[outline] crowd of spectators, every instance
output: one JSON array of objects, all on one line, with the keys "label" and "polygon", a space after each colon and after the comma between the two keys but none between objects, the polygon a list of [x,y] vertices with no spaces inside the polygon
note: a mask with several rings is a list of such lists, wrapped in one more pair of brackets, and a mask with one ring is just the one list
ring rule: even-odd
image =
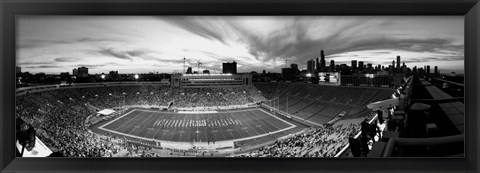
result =
[{"label": "crowd of spectators", "polygon": [[246,89],[237,87],[225,88],[173,88],[169,86],[160,86],[146,85],[144,86],[113,86],[93,88],[72,88],[70,93],[81,97],[88,98],[92,105],[102,108],[108,108],[126,105],[159,106],[170,106],[170,102],[174,104],[171,106],[184,108],[193,107],[208,107],[234,105],[241,105],[253,102],[254,101],[250,96],[251,94]]},{"label": "crowd of spectators", "polygon": [[90,115],[94,115],[98,110],[92,109],[93,106],[98,109],[104,109],[116,107],[136,105],[144,105],[169,106],[172,102],[174,107],[190,107],[217,106],[238,105],[251,103],[250,93],[246,90],[242,88],[214,88],[188,89],[172,88],[168,86],[111,86],[88,88],[72,88],[56,90],[50,90],[16,96],[16,117],[22,118],[27,124],[31,124],[37,132],[37,136],[53,151],[61,152],[65,157],[97,157],[110,156],[114,154],[119,150],[118,146],[107,140],[101,140],[92,133],[88,131],[85,121]]},{"label": "crowd of spectators", "polygon": [[348,138],[350,134],[360,132],[360,128],[359,124],[350,123],[352,124],[339,124],[334,126],[326,125],[309,131],[305,133],[298,134],[290,138],[283,140],[278,140],[273,144],[245,154],[238,155],[237,157],[334,157],[348,142]]},{"label": "crowd of spectators", "polygon": [[63,156],[72,157],[99,157],[107,155],[107,151],[113,151],[114,149],[112,144],[107,141],[101,142],[91,133],[89,133],[84,125],[86,117],[94,112],[88,109],[80,102],[76,101],[72,98],[68,97],[65,93],[52,91],[38,93],[25,95],[17,97],[16,106],[16,116],[21,118],[29,124],[35,127],[36,134],[53,151],[62,153]]}]

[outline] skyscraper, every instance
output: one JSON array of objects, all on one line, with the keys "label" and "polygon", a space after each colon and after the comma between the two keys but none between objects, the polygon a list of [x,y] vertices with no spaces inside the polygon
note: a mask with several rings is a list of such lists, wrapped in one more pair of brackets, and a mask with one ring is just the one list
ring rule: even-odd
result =
[{"label": "skyscraper", "polygon": [[88,68],[84,67],[80,67],[79,69],[78,67],[78,77],[82,78],[87,77],[88,77],[89,73],[88,75]]},{"label": "skyscraper", "polygon": [[331,72],[335,71],[335,65],[334,60],[331,60],[330,63],[330,71],[333,71]]},{"label": "skyscraper", "polygon": [[299,70],[298,69],[298,65],[296,64],[291,64],[291,67],[290,67],[292,71],[293,77],[296,78],[298,74]]},{"label": "skyscraper", "polygon": [[307,73],[314,73],[315,67],[315,62],[312,58],[311,60],[307,61]]},{"label": "skyscraper", "polygon": [[434,74],[437,75],[438,75],[438,66],[434,66]]},{"label": "skyscraper", "polygon": [[364,67],[364,62],[363,61],[359,61],[358,63],[358,67],[360,71],[363,71]]},{"label": "skyscraper", "polygon": [[373,67],[371,63],[367,63],[367,70],[371,71],[372,69],[373,71]]},{"label": "skyscraper", "polygon": [[78,77],[78,72],[77,68],[74,68],[72,73],[74,77],[75,76]]},{"label": "skyscraper", "polygon": [[320,53],[321,58],[320,63],[321,67],[319,68],[323,71],[325,71],[326,64],[324,52],[322,49]]},{"label": "skyscraper", "polygon": [[392,63],[392,67],[389,69],[392,71],[394,71],[395,65],[395,60],[393,60]]},{"label": "skyscraper", "polygon": [[431,66],[427,65],[427,70],[426,68],[427,74],[430,74],[430,67]]},{"label": "skyscraper", "polygon": [[352,69],[356,69],[357,67],[357,60],[352,60],[351,63],[351,67]]},{"label": "skyscraper", "polygon": [[227,73],[236,74],[237,72],[237,64],[234,60],[232,63],[223,63],[222,73],[223,71],[223,73]]},{"label": "skyscraper", "polygon": [[400,56],[397,56],[397,67],[396,65],[397,70],[400,70],[400,64],[401,64],[400,60]]}]

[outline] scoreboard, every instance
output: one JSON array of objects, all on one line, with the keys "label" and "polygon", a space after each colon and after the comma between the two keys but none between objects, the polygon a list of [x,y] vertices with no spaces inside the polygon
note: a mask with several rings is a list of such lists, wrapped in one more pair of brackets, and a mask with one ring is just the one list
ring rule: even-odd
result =
[{"label": "scoreboard", "polygon": [[319,72],[318,74],[319,80],[319,84],[332,85],[340,85],[340,73],[338,72]]}]

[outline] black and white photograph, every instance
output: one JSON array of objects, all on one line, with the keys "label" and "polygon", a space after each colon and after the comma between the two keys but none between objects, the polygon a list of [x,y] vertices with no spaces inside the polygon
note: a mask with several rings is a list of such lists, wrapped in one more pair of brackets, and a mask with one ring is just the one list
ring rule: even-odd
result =
[{"label": "black and white photograph", "polygon": [[214,157],[279,158],[295,157],[334,158],[431,157],[465,158],[465,49],[464,16],[102,16],[70,15],[18,15],[16,19],[15,135],[16,157],[67,157],[71,158],[128,157]]}]

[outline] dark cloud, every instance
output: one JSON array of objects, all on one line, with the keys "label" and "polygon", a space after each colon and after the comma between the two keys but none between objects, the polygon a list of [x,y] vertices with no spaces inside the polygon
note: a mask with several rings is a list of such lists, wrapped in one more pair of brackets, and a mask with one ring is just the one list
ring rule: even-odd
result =
[{"label": "dark cloud", "polygon": [[58,57],[60,58],[55,58],[54,61],[59,62],[75,62],[83,60],[81,58],[69,57]]},{"label": "dark cloud", "polygon": [[[221,34],[222,30],[222,28],[218,26],[218,23],[213,24],[206,20],[204,20],[204,17],[190,17],[181,16],[177,17],[166,17],[159,18],[171,24],[179,27],[187,31],[199,36],[212,40],[216,40],[226,44],[226,38]],[[214,19],[212,20],[218,22],[221,20],[215,17],[209,16],[208,19]],[[217,19],[219,20],[214,20]]]},{"label": "dark cloud", "polygon": [[41,65],[37,66],[29,66],[26,68],[63,68],[66,66],[51,65]]},{"label": "dark cloud", "polygon": [[[432,38],[400,39],[390,35],[378,34],[361,34],[361,31],[373,27],[370,23],[363,21],[352,22],[331,30],[327,37],[320,39],[313,39],[308,37],[309,29],[309,24],[296,20],[290,24],[268,35],[260,36],[233,23],[229,23],[234,29],[242,35],[241,41],[248,45],[249,53],[259,59],[260,56],[264,57],[264,61],[280,58],[281,59],[288,58],[292,60],[291,63],[298,63],[303,64],[310,59],[313,59],[320,56],[320,50],[325,50],[326,56],[331,55],[345,53],[355,51],[378,50],[398,50],[423,53],[422,52],[440,53],[444,51],[459,52],[463,52],[464,45],[454,45],[452,40],[441,38]],[[385,51],[372,52],[377,55],[388,54],[391,52]],[[388,25],[392,22],[386,21],[378,25]],[[333,59],[336,56],[328,56]]]},{"label": "dark cloud", "polygon": [[38,39],[34,39],[20,40],[17,46],[18,49],[31,48],[43,47],[54,44],[67,44],[82,43],[86,43],[105,42],[118,42],[122,41],[121,39],[111,38],[100,38],[82,37],[82,38],[66,40],[56,40]]},{"label": "dark cloud", "polygon": [[145,50],[133,50],[131,51],[126,51],[125,53],[130,56],[133,57],[138,57],[148,54],[149,51]]},{"label": "dark cloud", "polygon": [[101,68],[106,66],[109,64],[79,64],[71,66],[75,68],[78,67],[86,67],[90,69],[92,69]]},{"label": "dark cloud", "polygon": [[129,52],[119,51],[113,50],[113,48],[99,48],[101,49],[97,52],[103,55],[112,57],[121,59],[133,61],[133,60]]},{"label": "dark cloud", "polygon": [[48,65],[55,64],[55,62],[45,61],[41,61],[43,62],[20,62],[16,64],[18,65]]}]

